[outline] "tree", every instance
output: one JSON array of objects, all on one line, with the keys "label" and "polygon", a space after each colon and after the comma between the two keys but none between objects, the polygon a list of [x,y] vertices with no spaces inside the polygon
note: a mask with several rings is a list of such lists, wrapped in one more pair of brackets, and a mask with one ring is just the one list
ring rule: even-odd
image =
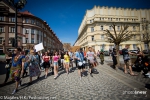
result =
[{"label": "tree", "polygon": [[[122,24],[118,33],[116,30],[116,25],[114,22],[111,26],[113,30],[112,32],[107,29],[105,30],[104,31],[108,39],[107,38],[107,42],[114,43],[117,51],[117,55],[119,55],[119,47],[120,43],[127,41],[131,39],[133,35],[132,32],[127,30],[129,27],[127,24]],[[117,66],[119,66],[120,65],[119,56],[117,56],[117,62],[118,62]]]},{"label": "tree", "polygon": [[142,25],[143,31],[144,32],[141,37],[141,42],[145,42],[143,43],[147,45],[147,50],[150,55],[150,53],[149,48],[150,50],[149,46],[150,40],[150,33],[148,29],[149,22],[147,21],[142,21]]}]

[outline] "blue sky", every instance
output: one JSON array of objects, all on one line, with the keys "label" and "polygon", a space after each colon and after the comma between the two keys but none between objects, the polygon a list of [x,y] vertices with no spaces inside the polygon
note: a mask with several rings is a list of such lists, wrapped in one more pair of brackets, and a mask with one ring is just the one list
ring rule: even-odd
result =
[{"label": "blue sky", "polygon": [[56,34],[60,40],[64,43],[70,43],[73,45],[76,40],[78,36],[78,30],[84,16],[87,9],[91,9],[95,6],[93,5],[100,6],[116,7],[133,8],[139,8],[137,9],[144,8],[150,8],[150,0],[27,0],[27,3],[25,7],[22,11],[28,10],[29,12],[38,17],[46,21],[48,24]]}]

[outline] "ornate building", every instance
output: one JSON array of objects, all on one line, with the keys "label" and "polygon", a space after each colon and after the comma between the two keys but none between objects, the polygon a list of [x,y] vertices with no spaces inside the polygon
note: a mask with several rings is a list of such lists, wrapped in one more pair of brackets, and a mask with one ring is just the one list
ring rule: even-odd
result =
[{"label": "ornate building", "polygon": [[[104,30],[109,29],[107,30],[113,31],[111,25],[113,24],[111,23],[116,23],[116,31],[119,32],[121,28],[121,24],[128,24],[129,26],[128,30],[133,32],[131,33],[134,34],[134,37],[128,41],[121,43],[120,47],[119,48],[121,49],[125,47],[125,44],[130,44],[130,48],[131,50],[136,49],[139,47],[143,49],[146,49],[147,47],[141,40],[142,34],[144,34],[144,27],[142,23],[142,22],[147,20],[150,21],[150,9],[137,9],[123,8],[105,7],[95,6],[93,9],[89,10],[87,10],[85,15],[79,28],[78,33],[78,37],[75,43],[74,42],[74,46],[80,46],[85,49],[90,46],[94,48],[96,51],[101,49],[104,48],[104,50],[109,50],[109,48],[113,48],[114,46],[114,44],[112,43],[106,42],[107,38],[105,34],[104,35]],[[150,29],[149,32],[150,34]],[[150,23],[149,24],[150,26]]]},{"label": "ornate building", "polygon": [[[45,49],[46,50],[50,48],[53,49],[61,49],[63,48],[63,44],[62,43],[51,28],[49,26],[47,22],[35,16],[29,12],[27,11],[23,11],[25,12],[20,12],[17,14],[18,18],[17,17],[18,25],[18,46],[22,46],[25,48],[27,48],[28,45],[34,45],[42,42]],[[0,47],[2,51],[2,45],[1,45],[3,40],[5,40],[6,44],[6,47],[12,49],[11,44],[11,39],[15,37],[15,9],[6,2],[2,0],[1,2],[0,0]]]}]

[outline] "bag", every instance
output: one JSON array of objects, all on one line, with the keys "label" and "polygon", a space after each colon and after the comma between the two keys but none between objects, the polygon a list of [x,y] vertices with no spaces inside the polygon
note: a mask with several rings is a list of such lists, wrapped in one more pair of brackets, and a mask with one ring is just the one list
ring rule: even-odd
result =
[{"label": "bag", "polygon": [[9,68],[9,64],[7,64],[6,63],[5,68]]},{"label": "bag", "polygon": [[78,63],[79,66],[81,66],[85,64],[85,61],[81,62],[80,60]]}]

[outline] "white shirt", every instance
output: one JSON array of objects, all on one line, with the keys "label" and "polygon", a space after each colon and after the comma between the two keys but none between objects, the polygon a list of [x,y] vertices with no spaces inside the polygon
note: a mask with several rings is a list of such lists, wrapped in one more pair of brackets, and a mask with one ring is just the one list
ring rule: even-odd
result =
[{"label": "white shirt", "polygon": [[86,55],[88,58],[89,59],[94,59],[94,52],[92,52],[88,51],[86,54]]}]

